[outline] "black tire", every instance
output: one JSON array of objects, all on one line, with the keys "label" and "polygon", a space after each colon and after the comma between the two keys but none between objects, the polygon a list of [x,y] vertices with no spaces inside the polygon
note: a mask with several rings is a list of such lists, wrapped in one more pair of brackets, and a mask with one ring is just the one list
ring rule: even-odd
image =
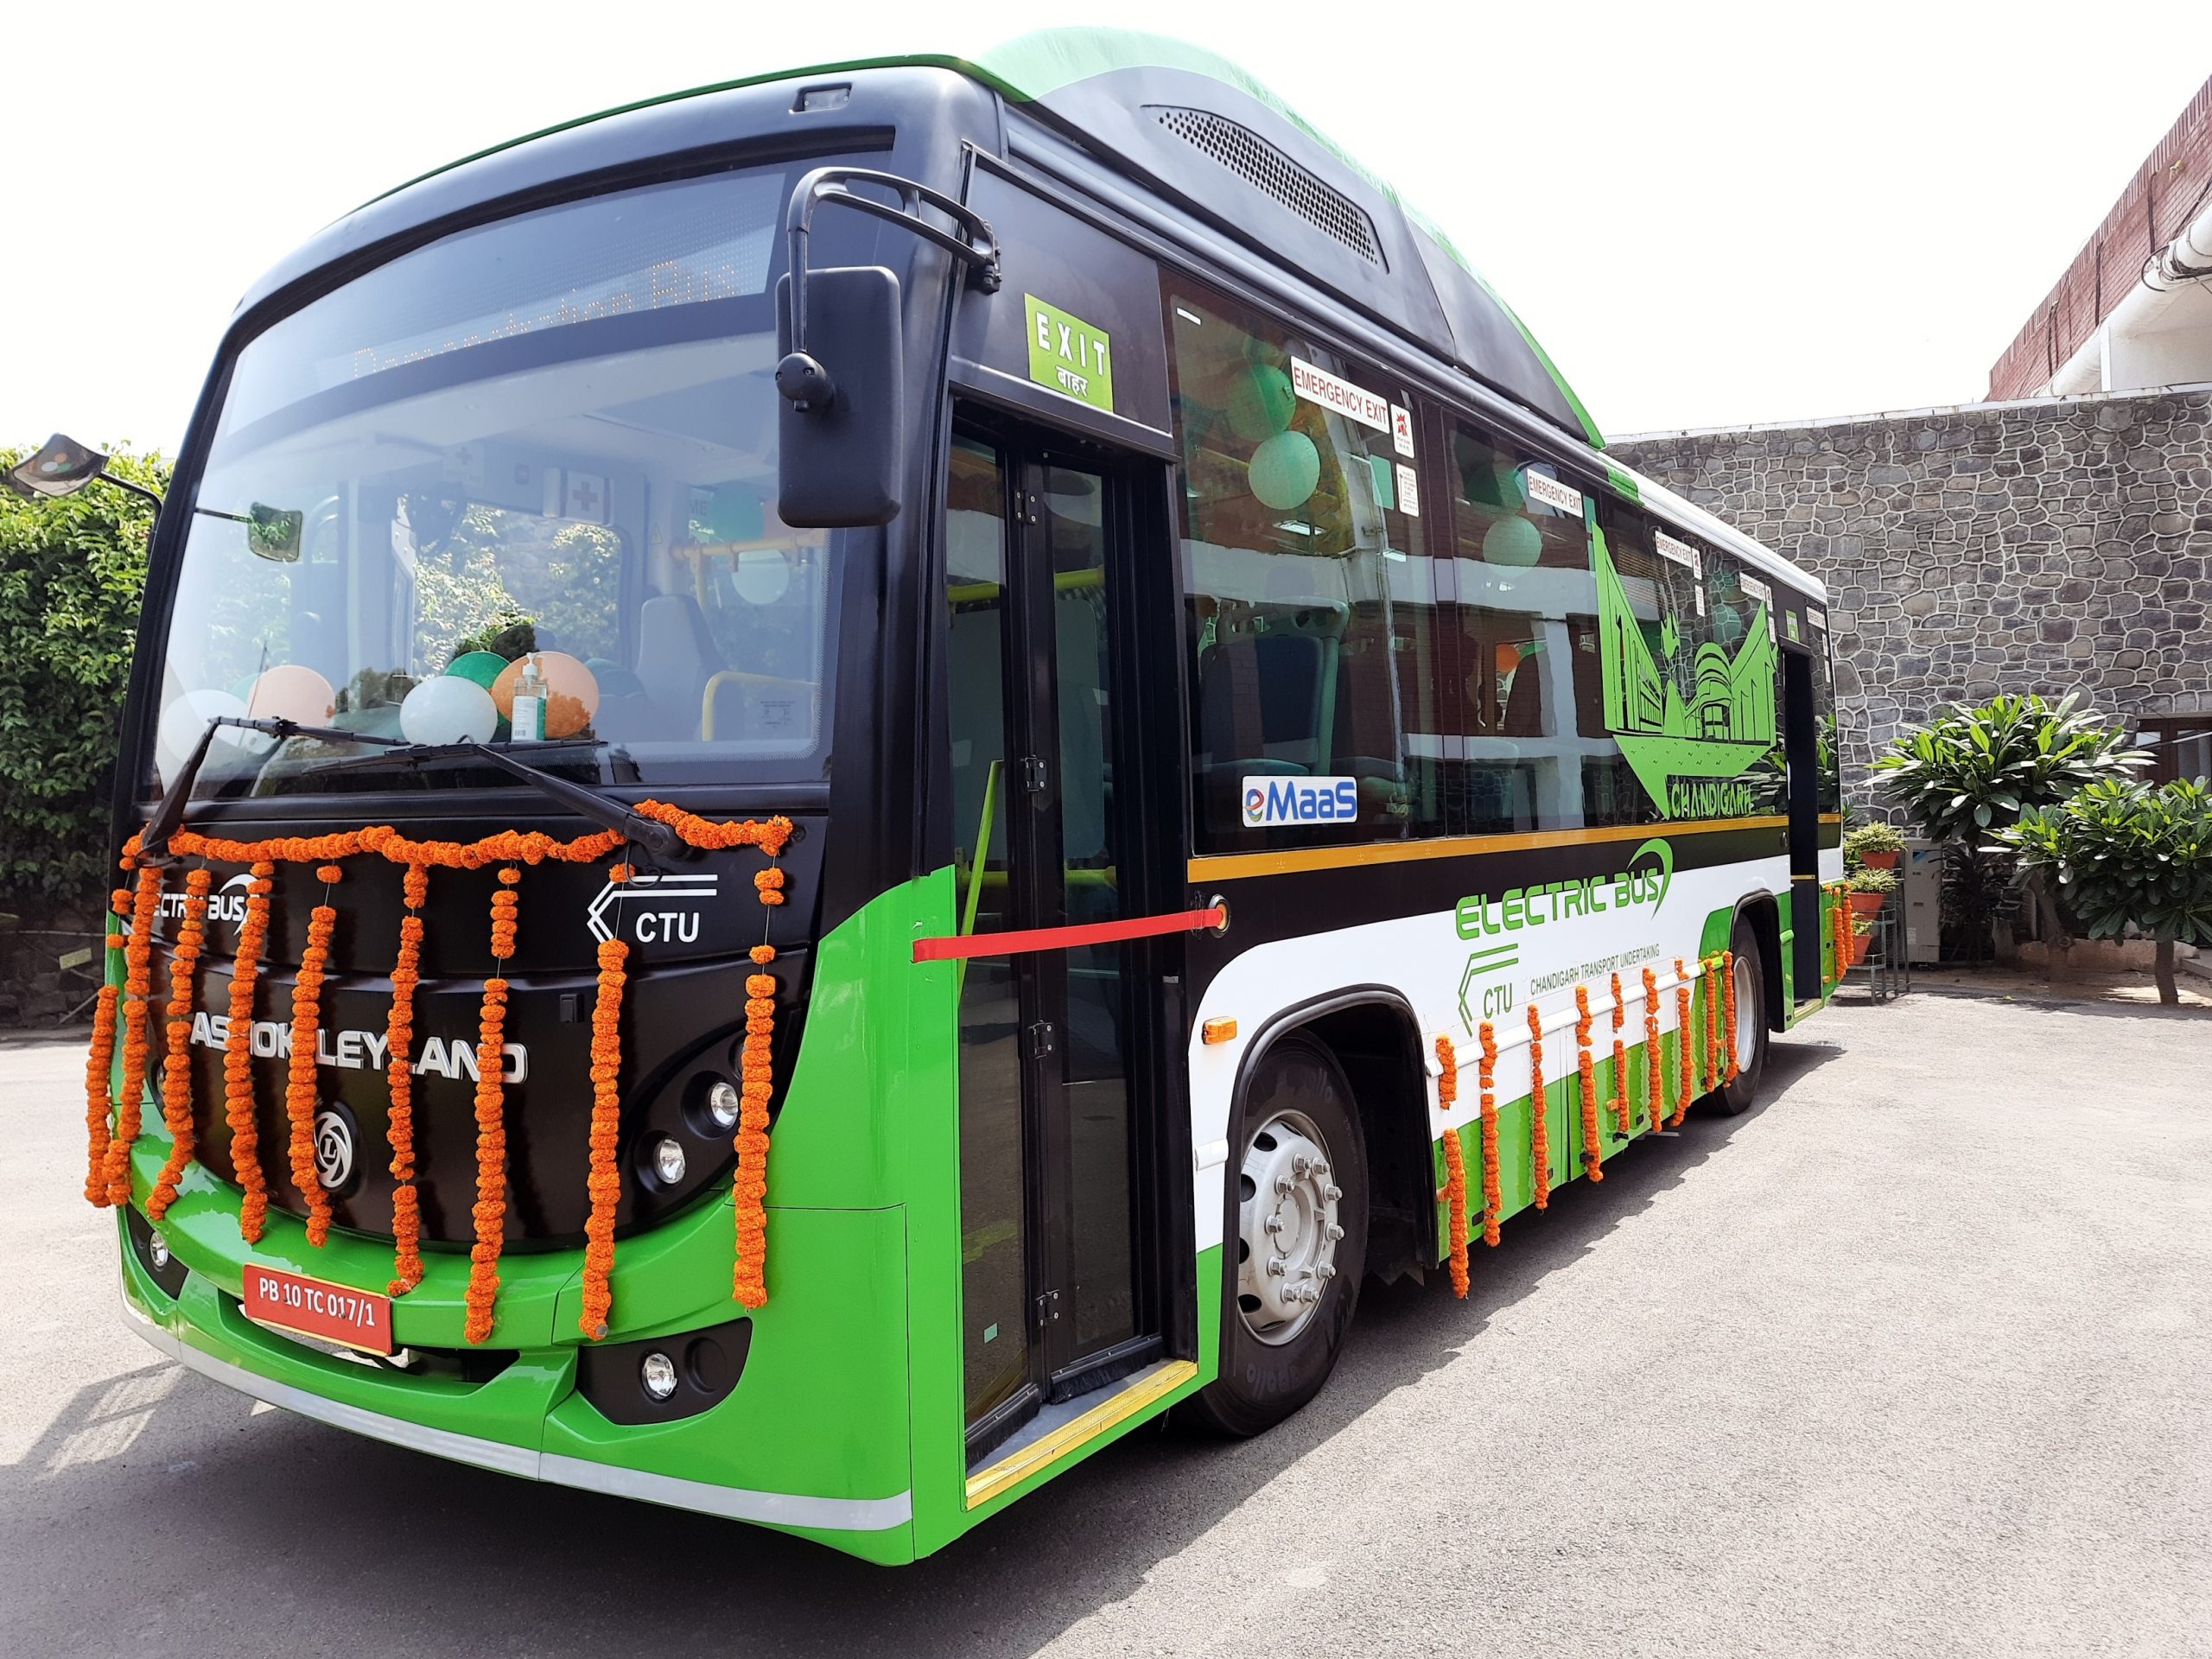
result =
[{"label": "black tire", "polygon": [[[1255,1435],[1294,1414],[1318,1394],[1334,1369],[1356,1307],[1363,1274],[1368,1229],[1368,1177],[1363,1135],[1349,1085],[1333,1053],[1313,1038],[1294,1033],[1271,1045],[1255,1065],[1236,1109],[1226,1185],[1219,1376],[1190,1402],[1187,1415],[1202,1426],[1233,1438]],[[1310,1139],[1322,1147],[1328,1167],[1318,1192],[1334,1186],[1333,1224],[1343,1230],[1302,1278],[1319,1298],[1292,1319],[1271,1320],[1268,1304],[1241,1289],[1250,1249],[1248,1231],[1266,1238],[1263,1217],[1296,1212],[1289,1233],[1297,1245],[1299,1226],[1319,1220],[1316,1191],[1302,1178],[1268,1211],[1249,1174],[1293,1155],[1297,1139]],[[1288,1295],[1292,1274],[1268,1279],[1268,1297]],[[1245,1227],[1246,1198],[1255,1199],[1258,1226]]]},{"label": "black tire", "polygon": [[[1747,1110],[1756,1100],[1768,1052],[1769,1027],[1766,1004],[1767,987],[1762,950],[1754,928],[1740,915],[1735,919],[1730,948],[1735,957],[1738,1072],[1737,1078],[1705,1096],[1700,1108],[1709,1116],[1736,1116]],[[1726,1041],[1725,1021],[1721,1027],[1723,1044]]]}]

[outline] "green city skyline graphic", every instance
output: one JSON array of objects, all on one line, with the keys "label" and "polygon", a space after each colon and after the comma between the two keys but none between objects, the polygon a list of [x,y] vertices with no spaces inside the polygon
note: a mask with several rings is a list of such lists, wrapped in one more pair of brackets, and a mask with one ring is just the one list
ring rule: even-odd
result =
[{"label": "green city skyline graphic", "polygon": [[1698,646],[1688,664],[1691,695],[1686,699],[1674,666],[1681,651],[1680,632],[1670,617],[1657,624],[1657,652],[1636,613],[1600,534],[1594,539],[1605,719],[1633,771],[1666,817],[1711,816],[1747,810],[1748,791],[1719,789],[1754,766],[1771,748],[1777,738],[1776,682],[1778,654],[1763,603],[1735,653],[1712,641]]}]

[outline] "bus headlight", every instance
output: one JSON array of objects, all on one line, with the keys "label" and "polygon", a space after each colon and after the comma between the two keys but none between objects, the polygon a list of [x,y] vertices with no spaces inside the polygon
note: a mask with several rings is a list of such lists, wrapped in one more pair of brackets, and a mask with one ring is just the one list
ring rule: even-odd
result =
[{"label": "bus headlight", "polygon": [[654,1178],[663,1185],[672,1187],[683,1182],[687,1168],[687,1158],[682,1145],[672,1137],[664,1135],[657,1138],[649,1149],[648,1163]]},{"label": "bus headlight", "polygon": [[656,1351],[645,1355],[640,1365],[640,1383],[648,1395],[657,1401],[666,1401],[675,1393],[678,1381],[677,1370],[673,1360],[665,1353]]},{"label": "bus headlight", "polygon": [[728,1080],[717,1078],[711,1085],[705,1097],[708,1111],[714,1123],[724,1132],[733,1130],[739,1122],[741,1109],[741,1098],[738,1089]]}]

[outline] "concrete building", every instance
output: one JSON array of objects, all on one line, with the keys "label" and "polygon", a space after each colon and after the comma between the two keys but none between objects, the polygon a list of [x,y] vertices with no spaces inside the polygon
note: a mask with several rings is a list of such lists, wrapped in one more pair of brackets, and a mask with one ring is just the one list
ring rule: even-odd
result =
[{"label": "concrete building", "polygon": [[1863,804],[1872,798],[1866,762],[1902,727],[1925,719],[1939,704],[2006,691],[2080,692],[2090,706],[2126,717],[2164,776],[2212,774],[2212,81],[2209,81],[2131,181],[2096,232],[1993,367],[1987,402],[1829,420],[1637,435],[1611,443],[1629,463],[1742,527],[1821,576],[1830,588],[1847,793]]}]

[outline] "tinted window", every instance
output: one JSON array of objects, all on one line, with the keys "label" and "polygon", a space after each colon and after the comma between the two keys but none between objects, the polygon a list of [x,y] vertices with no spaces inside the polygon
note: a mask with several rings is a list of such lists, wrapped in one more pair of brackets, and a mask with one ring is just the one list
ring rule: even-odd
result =
[{"label": "tinted window", "polygon": [[1399,391],[1337,353],[1240,306],[1172,285],[1166,295],[1175,416],[1184,454],[1183,569],[1191,658],[1194,796],[1198,846],[1211,851],[1403,836],[1414,817],[1416,789],[1401,753],[1396,656],[1422,652],[1420,621],[1395,615],[1429,588],[1410,423]]}]

